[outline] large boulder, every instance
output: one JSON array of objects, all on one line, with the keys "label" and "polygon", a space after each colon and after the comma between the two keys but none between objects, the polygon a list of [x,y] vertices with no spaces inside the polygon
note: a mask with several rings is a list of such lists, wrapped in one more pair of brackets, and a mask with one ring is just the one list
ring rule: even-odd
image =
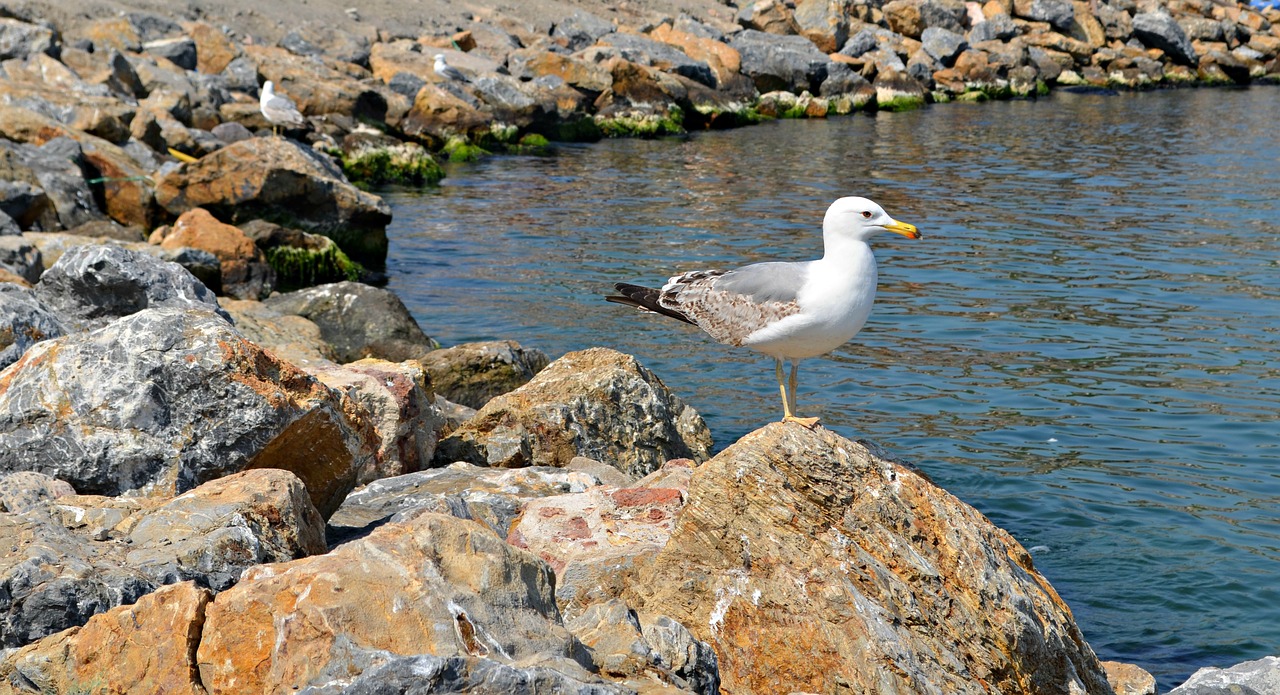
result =
[{"label": "large boulder", "polygon": [[552,38],[562,42],[569,51],[573,52],[594,44],[600,38],[616,30],[611,22],[589,12],[581,10],[575,10],[569,15],[555,23],[550,33]]},{"label": "large boulder", "polygon": [[271,467],[291,470],[303,480],[317,509],[330,514],[354,486],[357,474],[372,458],[377,435],[350,400],[242,338],[226,321],[210,312],[177,308],[145,309],[94,331],[37,343],[9,370],[0,385],[0,467],[6,470],[37,470],[67,480],[83,492],[116,495],[131,491],[175,495],[206,481],[245,469]]},{"label": "large boulder", "polygon": [[340,282],[323,285],[269,298],[263,304],[279,312],[305,317],[318,325],[322,336],[334,349],[339,362],[350,362],[370,356],[395,362],[421,357],[435,347],[398,297],[390,291],[355,282]]},{"label": "large boulder", "polygon": [[195,207],[204,208],[220,220],[235,224],[258,218],[328,236],[338,242],[344,251],[375,264],[385,261],[387,239],[385,229],[391,218],[390,209],[384,201],[351,185],[333,162],[313,149],[282,137],[249,139],[231,144],[194,162],[187,163],[160,179],[156,189],[156,200],[172,214],[177,216]]},{"label": "large boulder", "polygon": [[0,18],[0,60],[24,57],[39,53],[52,53],[59,46],[60,36],[52,28],[26,22],[6,16]]},{"label": "large boulder", "polygon": [[747,29],[734,35],[729,45],[739,53],[741,58],[741,72],[753,80],[757,90],[762,93],[781,90],[798,93],[805,90],[816,93],[826,76],[829,59],[809,40],[801,36],[783,36]]},{"label": "large boulder", "polygon": [[1013,5],[1015,14],[1020,17],[1034,21],[1049,23],[1054,29],[1065,33],[1071,29],[1076,14],[1071,0],[1014,0]]},{"label": "large boulder", "polygon": [[1183,29],[1171,15],[1161,11],[1137,13],[1132,20],[1133,35],[1145,45],[1162,50],[1175,62],[1184,65],[1194,66],[1198,64],[1198,58],[1194,47]]},{"label": "large boulder", "polygon": [[248,340],[270,351],[278,357],[308,371],[325,367],[338,360],[332,348],[322,337],[319,327],[313,322],[303,317],[278,311],[254,300],[223,299],[220,306],[234,319],[237,330]]},{"label": "large boulder", "polygon": [[86,244],[74,247],[59,256],[57,260],[40,278],[34,290],[38,299],[69,326],[82,330],[100,327],[118,318],[149,308],[169,307],[198,309],[217,313],[229,319],[219,307],[214,294],[189,272],[177,264],[119,246]]},{"label": "large boulder", "polygon": [[55,338],[65,334],[66,330],[60,319],[40,302],[31,289],[25,288],[13,283],[3,282],[0,286],[0,370],[19,359],[24,352],[34,344],[46,339]]},{"label": "large boulder", "polygon": [[220,294],[239,299],[260,299],[269,295],[275,287],[275,271],[267,262],[266,257],[251,238],[239,228],[219,221],[203,208],[194,208],[182,214],[160,240],[160,247],[168,249],[194,248],[209,252],[218,259],[220,266],[219,285],[216,289]]},{"label": "large boulder", "polygon": [[1169,691],[1167,695],[1247,695],[1280,692],[1280,656],[1268,656],[1261,659],[1244,662],[1227,668],[1205,667],[1198,670],[1184,683]]},{"label": "large boulder", "polygon": [[439,444],[436,459],[442,462],[464,461],[503,467],[535,465],[564,466],[577,455],[605,462],[637,478],[676,458],[706,459],[712,442],[707,427],[697,412],[668,390],[661,380],[632,357],[603,347],[566,354],[541,371],[533,380],[516,390],[490,400],[477,414]]},{"label": "large boulder", "polygon": [[461,344],[453,347],[434,350],[422,356],[419,360],[429,373],[434,390],[451,401],[473,408],[479,408],[494,397],[511,391],[525,384],[550,363],[546,354],[535,348],[525,348],[515,341],[490,341]]},{"label": "large boulder", "polygon": [[1105,674],[1061,598],[1036,570],[1027,551],[1003,530],[917,472],[824,429],[811,430],[789,423],[775,423],[751,433],[700,467],[690,481],[688,501],[668,543],[624,598],[639,610],[666,614],[715,647],[725,692],[828,692],[1067,693],[1111,693]]},{"label": "large boulder", "polygon": [[799,28],[799,33],[809,39],[824,53],[830,54],[839,50],[849,38],[851,8],[854,3],[850,0],[800,0],[795,4],[794,19]]},{"label": "large boulder", "polygon": [[624,59],[654,67],[667,72],[680,75],[711,87],[716,87],[716,77],[706,62],[695,60],[673,45],[635,34],[613,33],[600,38],[600,44],[617,48]]},{"label": "large boulder", "polygon": [[85,175],[86,162],[79,143],[64,136],[47,141],[41,146],[0,141],[0,178],[12,185],[16,183],[23,183],[38,189],[48,201],[47,210],[15,210],[1,203],[0,208],[24,222],[24,227],[48,230],[76,227],[85,223],[105,219],[105,215],[98,209]]}]

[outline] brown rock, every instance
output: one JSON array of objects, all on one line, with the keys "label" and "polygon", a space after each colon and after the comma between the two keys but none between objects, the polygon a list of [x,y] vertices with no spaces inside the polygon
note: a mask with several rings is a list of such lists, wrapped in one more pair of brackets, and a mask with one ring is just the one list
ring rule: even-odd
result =
[{"label": "brown rock", "polygon": [[921,18],[920,3],[915,0],[892,0],[881,7],[885,16],[885,20],[892,31],[905,36],[918,39],[926,26]]},{"label": "brown rock", "polygon": [[791,9],[781,0],[758,0],[749,4],[744,5],[737,17],[738,23],[743,27],[768,33],[784,35],[800,34],[800,27],[796,22]]},{"label": "brown rock", "polygon": [[532,348],[526,349],[514,341],[491,341],[464,344],[430,351],[419,359],[429,373],[434,390],[454,402],[473,408],[480,408],[493,397],[509,392],[525,384],[550,362],[542,351]]},{"label": "brown rock", "polygon": [[24,680],[46,693],[96,692],[109,693],[137,692],[202,695],[206,692],[196,677],[195,650],[199,641],[204,612],[212,594],[191,581],[164,587],[128,606],[120,606],[91,618],[83,627],[74,627],[43,639],[8,655],[0,664],[0,682],[8,684]]},{"label": "brown rock", "polygon": [[552,594],[554,581],[548,567],[529,554],[509,546],[480,525],[440,514],[423,513],[410,521],[383,525],[361,540],[352,541],[325,555],[248,571],[238,585],[220,594],[208,608],[198,652],[200,680],[212,695],[285,692],[305,686],[324,671],[341,669],[347,678],[362,671],[342,644],[403,655],[484,656],[508,662],[569,655],[573,639],[560,623]]},{"label": "brown rock", "polygon": [[93,21],[80,27],[71,36],[78,38],[86,38],[93,42],[96,53],[105,53],[107,48],[123,51],[137,52],[141,50],[142,39],[133,23],[127,17],[119,16],[112,18]]},{"label": "brown rock", "polygon": [[1105,671],[1108,681],[1116,695],[1156,695],[1157,691],[1155,678],[1148,672],[1135,665],[1112,661],[1102,661],[1101,664]]},{"label": "brown rock", "polygon": [[668,614],[716,649],[725,692],[906,692],[989,693],[1110,692],[1104,673],[1061,598],[1036,570],[1023,547],[977,512],[906,466],[874,455],[863,446],[829,432],[776,422],[743,438],[694,472],[687,503],[669,542],[624,598],[638,609]]},{"label": "brown rock", "polygon": [[690,58],[707,63],[715,75],[718,89],[723,90],[734,91],[734,85],[739,84],[741,88],[753,89],[750,85],[749,80],[740,74],[741,64],[741,57],[738,51],[726,43],[710,38],[698,36],[671,28],[671,24],[663,23],[649,33],[650,38],[675,46],[685,52]]},{"label": "brown rock", "polygon": [[333,349],[323,338],[319,327],[307,318],[279,311],[254,300],[237,300],[230,298],[222,298],[219,303],[235,320],[236,328],[246,339],[268,350],[278,357],[308,371],[330,363],[336,363],[337,357]]},{"label": "brown rock", "polygon": [[1108,37],[1105,29],[1093,13],[1089,2],[1085,0],[1075,0],[1073,4],[1074,12],[1074,18],[1071,32],[1072,38],[1085,42],[1095,49],[1106,45]]},{"label": "brown rock", "polygon": [[475,132],[488,131],[490,120],[489,116],[481,111],[478,107],[433,84],[427,84],[418,91],[412,107],[401,122],[402,129],[408,135],[432,141],[438,146],[455,137],[466,137]]},{"label": "brown rock", "polygon": [[185,247],[195,248],[210,252],[219,260],[221,268],[221,286],[218,293],[242,299],[260,299],[270,294],[275,287],[275,273],[253,241],[238,228],[221,222],[203,208],[194,208],[180,215],[160,244],[162,248],[176,250]]},{"label": "brown rock", "polygon": [[559,77],[573,87],[597,94],[612,87],[613,78],[608,68],[600,64],[584,60],[573,56],[545,51],[537,51],[524,62],[525,69],[532,77],[551,76]]},{"label": "brown rock", "polygon": [[795,6],[794,19],[799,29],[799,33],[809,39],[824,53],[833,53],[841,49],[850,36],[849,23],[851,0],[798,0]]},{"label": "brown rock", "polygon": [[[39,83],[0,80],[0,103],[18,103],[45,114],[56,116],[59,123],[71,130],[97,137],[114,144],[122,144],[128,140],[130,132],[129,125],[137,109],[113,97],[78,93],[65,87],[49,86]],[[39,74],[42,70],[39,63],[47,61],[62,65],[41,54],[45,60],[33,59],[33,69]]]},{"label": "brown rock", "polygon": [[241,55],[239,47],[220,28],[205,22],[183,22],[184,33],[195,42],[197,55],[197,70],[207,74],[217,74],[222,72],[230,62]]},{"label": "brown rock", "polygon": [[602,461],[634,476],[646,474],[673,458],[706,459],[710,448],[710,435],[700,415],[668,390],[659,378],[631,357],[602,347],[567,354],[541,371],[531,382],[512,392],[490,400],[477,414],[441,443],[436,458],[444,462],[461,461],[504,467],[535,465],[563,466],[578,454]]},{"label": "brown rock", "polygon": [[385,96],[370,83],[372,74],[358,66],[323,56],[300,57],[282,48],[247,44],[244,48],[245,55],[257,64],[258,70],[264,79],[273,81],[277,92],[285,95],[295,102],[300,112],[307,116],[339,114],[355,118],[369,118],[380,122],[386,117],[388,106]]}]

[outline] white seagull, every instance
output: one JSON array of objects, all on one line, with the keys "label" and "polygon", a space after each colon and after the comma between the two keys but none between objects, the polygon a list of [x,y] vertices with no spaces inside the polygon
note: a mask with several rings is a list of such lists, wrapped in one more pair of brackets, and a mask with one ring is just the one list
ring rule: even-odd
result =
[{"label": "white seagull", "polygon": [[444,78],[449,80],[467,82],[468,80],[460,71],[446,63],[445,55],[441,53],[434,55],[434,72]]},{"label": "white seagull", "polygon": [[[731,270],[701,270],[671,277],[661,289],[623,283],[615,284],[618,294],[605,299],[668,316],[697,326],[719,342],[752,349],[775,358],[776,376],[784,407],[784,421],[794,421],[812,429],[819,418],[800,418],[794,414],[799,360],[825,354],[846,343],[860,331],[870,313],[877,287],[877,267],[868,239],[886,230],[915,240],[922,236],[914,225],[894,220],[877,204],[862,197],[842,197],[829,206],[823,221],[824,257],[815,261],[758,263]],[[789,386],[783,382],[783,360],[791,360]]]},{"label": "white seagull", "polygon": [[260,99],[260,108],[261,112],[273,128],[273,133],[278,134],[278,127],[282,125],[291,126],[302,126],[304,122],[303,117],[292,100],[280,95],[275,94],[273,81],[266,81],[261,90]]}]

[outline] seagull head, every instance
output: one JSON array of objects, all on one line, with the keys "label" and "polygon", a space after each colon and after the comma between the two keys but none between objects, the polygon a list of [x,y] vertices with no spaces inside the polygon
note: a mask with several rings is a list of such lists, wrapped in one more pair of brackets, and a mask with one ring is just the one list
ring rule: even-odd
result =
[{"label": "seagull head", "polygon": [[445,55],[441,53],[434,54],[434,59],[438,65],[445,62]]},{"label": "seagull head", "polygon": [[264,84],[262,88],[262,93],[268,95],[274,94],[274,86],[272,81],[268,80]]},{"label": "seagull head", "polygon": [[866,241],[875,235],[886,231],[902,235],[911,239],[918,239],[922,236],[914,225],[898,221],[889,216],[879,205],[868,199],[860,197],[844,197],[837,200],[828,208],[823,223],[824,235],[837,235]]}]

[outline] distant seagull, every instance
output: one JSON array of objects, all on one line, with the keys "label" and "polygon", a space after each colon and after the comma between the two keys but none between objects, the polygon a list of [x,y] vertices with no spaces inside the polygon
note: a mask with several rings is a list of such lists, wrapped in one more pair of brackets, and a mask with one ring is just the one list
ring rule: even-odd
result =
[{"label": "distant seagull", "polygon": [[445,58],[444,54],[436,54],[434,57],[434,70],[436,74],[449,80],[467,82],[467,78],[457,69],[447,64]]},{"label": "distant seagull", "polygon": [[273,81],[266,81],[262,88],[260,98],[260,110],[268,122],[272,124],[274,134],[279,134],[278,127],[282,125],[289,126],[302,126],[304,122],[303,115],[298,111],[294,102],[286,97],[275,94]]}]

